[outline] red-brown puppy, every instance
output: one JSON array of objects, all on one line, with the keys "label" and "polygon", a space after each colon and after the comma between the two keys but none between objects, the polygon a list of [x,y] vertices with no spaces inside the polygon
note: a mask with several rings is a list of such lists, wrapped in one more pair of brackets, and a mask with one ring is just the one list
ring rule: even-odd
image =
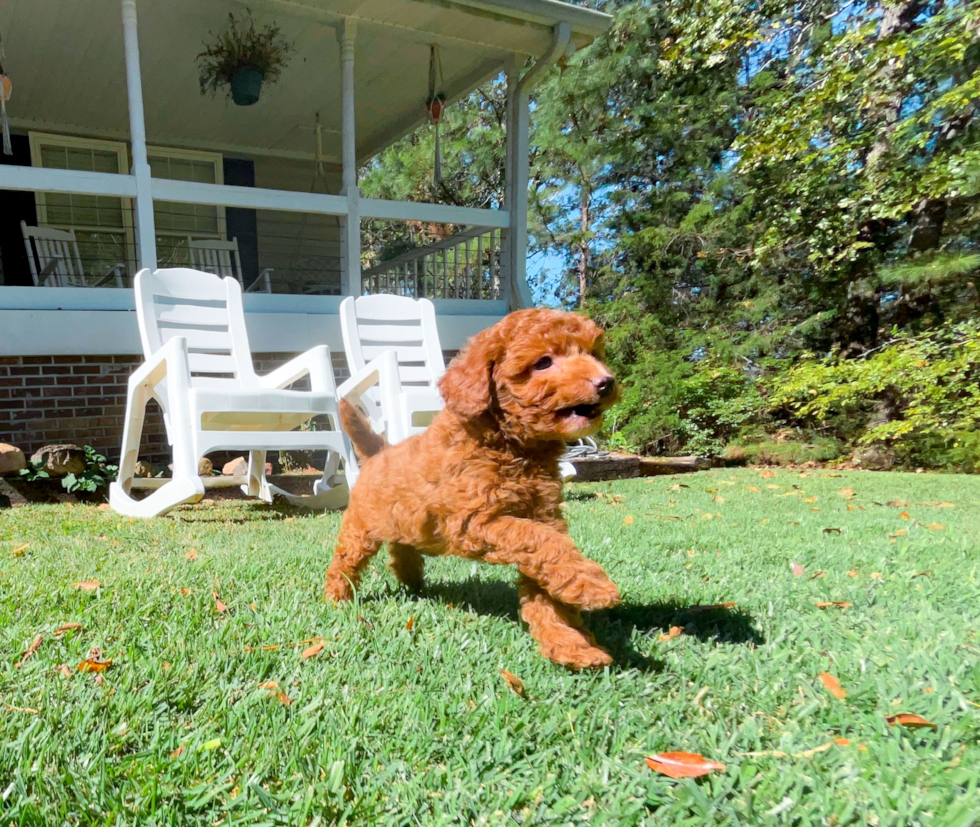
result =
[{"label": "red-brown puppy", "polygon": [[342,523],[334,556],[326,576],[325,596],[336,601],[351,599],[361,571],[384,542],[389,546],[390,567],[401,582],[418,589],[423,581],[423,554],[456,556],[517,567],[521,614],[545,657],[574,668],[596,667],[612,661],[583,626],[579,611],[615,606],[621,599],[618,590],[599,565],[585,558],[570,539],[560,509],[562,484],[558,465],[566,442],[596,432],[606,409],[618,398],[616,382],[603,362],[602,332],[593,322],[575,314],[533,309],[515,312],[473,338],[453,361],[438,385],[446,405],[424,433],[388,447],[356,409],[343,402],[340,408],[343,424],[364,462]]}]

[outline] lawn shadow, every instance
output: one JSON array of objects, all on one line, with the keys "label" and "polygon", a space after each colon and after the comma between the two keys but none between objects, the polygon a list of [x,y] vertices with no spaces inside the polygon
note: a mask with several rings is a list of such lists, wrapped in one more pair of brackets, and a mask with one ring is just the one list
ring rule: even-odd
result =
[{"label": "lawn shadow", "polygon": [[[636,630],[643,634],[659,630],[666,634],[672,626],[683,627],[683,634],[703,640],[712,640],[719,643],[757,645],[763,642],[763,637],[752,625],[752,617],[743,611],[727,606],[709,607],[685,605],[674,600],[647,604],[623,604],[615,608],[586,614],[586,625],[594,634],[598,643],[614,657],[613,669],[637,669],[641,671],[661,671],[663,663],[636,650],[632,643],[633,634]],[[439,581],[427,583],[417,598],[434,600],[519,623],[517,590],[513,585],[500,581],[484,581],[471,578],[463,581]]]}]

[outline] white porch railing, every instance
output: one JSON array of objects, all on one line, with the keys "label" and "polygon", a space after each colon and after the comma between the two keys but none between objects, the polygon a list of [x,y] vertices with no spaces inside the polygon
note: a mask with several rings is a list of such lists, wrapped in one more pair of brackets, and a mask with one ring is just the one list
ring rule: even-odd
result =
[{"label": "white porch railing", "polygon": [[369,293],[387,293],[418,298],[446,298],[492,300],[501,298],[502,262],[501,250],[504,230],[480,227],[453,235],[440,241],[406,252],[362,271],[362,289]]}]

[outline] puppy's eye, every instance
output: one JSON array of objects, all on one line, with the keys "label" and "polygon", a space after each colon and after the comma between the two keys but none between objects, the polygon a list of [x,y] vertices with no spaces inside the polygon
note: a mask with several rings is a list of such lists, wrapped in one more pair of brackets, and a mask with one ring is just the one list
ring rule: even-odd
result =
[{"label": "puppy's eye", "polygon": [[552,358],[549,356],[544,356],[537,361],[534,365],[534,370],[544,370],[552,366]]}]

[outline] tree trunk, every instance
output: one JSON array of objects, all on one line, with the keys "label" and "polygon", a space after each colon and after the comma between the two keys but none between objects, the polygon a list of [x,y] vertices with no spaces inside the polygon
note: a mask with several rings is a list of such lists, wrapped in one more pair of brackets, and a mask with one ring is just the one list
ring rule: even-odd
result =
[{"label": "tree trunk", "polygon": [[586,292],[588,284],[589,249],[588,236],[590,225],[589,196],[585,187],[580,187],[580,230],[582,238],[579,244],[578,259],[579,295],[579,307],[583,306],[586,298]]}]

